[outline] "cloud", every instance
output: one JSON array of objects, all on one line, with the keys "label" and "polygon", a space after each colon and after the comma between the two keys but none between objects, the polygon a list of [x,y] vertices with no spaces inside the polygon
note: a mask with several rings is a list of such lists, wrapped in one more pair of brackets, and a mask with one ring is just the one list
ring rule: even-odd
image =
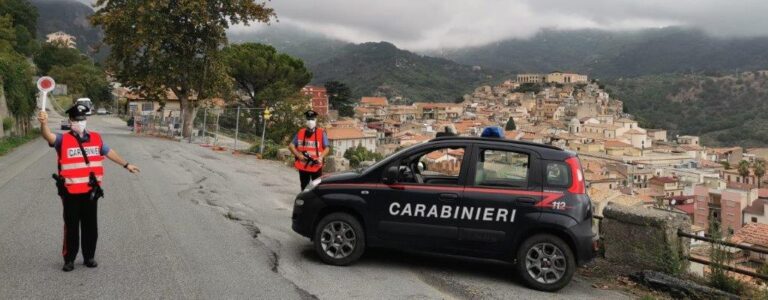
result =
[{"label": "cloud", "polygon": [[[580,29],[589,28],[613,30],[620,30],[682,26],[698,28],[717,36],[759,36],[768,35],[768,18],[763,17],[768,8],[768,1],[746,0],[732,1],[696,0],[468,0],[298,0],[276,0],[267,4],[275,9],[281,22],[351,42],[388,41],[406,49],[421,50],[481,45],[507,38],[522,38],[530,36],[543,28],[566,29]],[[238,26],[238,30],[249,30]]]}]

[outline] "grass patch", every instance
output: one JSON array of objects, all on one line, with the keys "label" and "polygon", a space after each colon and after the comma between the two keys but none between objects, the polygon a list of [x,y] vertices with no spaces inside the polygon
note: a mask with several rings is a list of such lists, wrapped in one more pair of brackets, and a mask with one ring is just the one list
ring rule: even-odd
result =
[{"label": "grass patch", "polygon": [[35,139],[40,136],[39,130],[35,130],[24,136],[12,136],[8,137],[0,138],[0,156],[4,155],[8,153],[14,149],[26,143]]}]

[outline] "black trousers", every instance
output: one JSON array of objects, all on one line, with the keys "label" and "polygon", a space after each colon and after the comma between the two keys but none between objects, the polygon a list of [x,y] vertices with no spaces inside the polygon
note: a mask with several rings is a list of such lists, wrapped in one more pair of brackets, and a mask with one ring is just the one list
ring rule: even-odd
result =
[{"label": "black trousers", "polygon": [[64,225],[64,240],[62,254],[65,262],[71,262],[75,260],[77,256],[80,244],[80,236],[82,236],[82,255],[85,260],[94,258],[98,236],[97,215],[97,205],[98,201],[93,201],[89,200],[89,193],[84,194],[68,195],[62,197]]},{"label": "black trousers", "polygon": [[299,171],[300,178],[301,190],[303,191],[308,184],[313,180],[318,178],[323,175],[322,174],[322,170],[320,170],[316,172],[311,172]]}]

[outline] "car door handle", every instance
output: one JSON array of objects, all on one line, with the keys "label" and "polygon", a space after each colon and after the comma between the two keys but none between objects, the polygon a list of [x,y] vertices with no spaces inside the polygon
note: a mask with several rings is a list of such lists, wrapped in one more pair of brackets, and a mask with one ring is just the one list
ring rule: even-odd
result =
[{"label": "car door handle", "polygon": [[518,203],[528,205],[534,205],[537,201],[536,199],[528,197],[520,197],[516,199],[517,204]]},{"label": "car door handle", "polygon": [[458,195],[457,194],[453,194],[447,193],[449,194],[440,194],[439,197],[440,200],[446,202],[453,202],[457,200],[458,199]]}]

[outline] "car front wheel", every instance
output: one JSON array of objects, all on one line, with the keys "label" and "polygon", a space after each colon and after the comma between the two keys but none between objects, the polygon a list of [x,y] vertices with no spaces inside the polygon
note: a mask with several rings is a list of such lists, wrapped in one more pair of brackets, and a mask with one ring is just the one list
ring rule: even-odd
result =
[{"label": "car front wheel", "polygon": [[517,252],[517,268],[519,274],[527,286],[538,290],[552,292],[562,289],[570,282],[575,270],[575,262],[573,254],[569,246],[561,239],[553,235],[545,234],[537,234],[526,239]]},{"label": "car front wheel", "polygon": [[365,234],[362,226],[358,220],[352,215],[345,213],[333,213],[324,217],[318,224],[315,230],[314,239],[314,245],[315,249],[322,261],[328,264],[340,266],[348,265],[358,260],[365,250]]}]

